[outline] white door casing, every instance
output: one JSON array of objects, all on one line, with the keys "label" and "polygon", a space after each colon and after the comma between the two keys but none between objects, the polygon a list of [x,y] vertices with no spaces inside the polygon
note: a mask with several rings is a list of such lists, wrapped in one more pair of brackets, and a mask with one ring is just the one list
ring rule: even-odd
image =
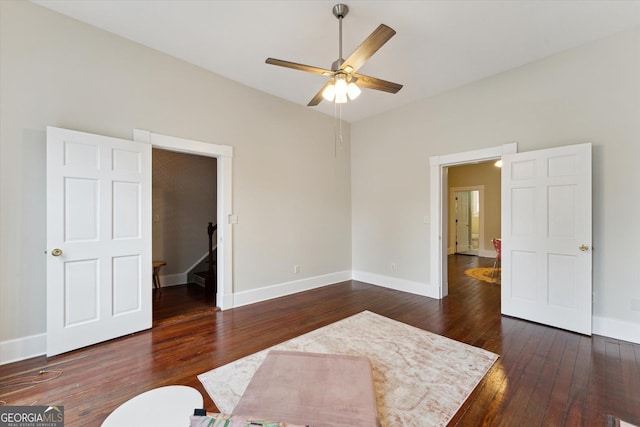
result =
[{"label": "white door casing", "polygon": [[592,211],[591,144],[575,145],[508,155],[503,156],[502,195],[502,314],[509,315],[589,335],[592,329]]},{"label": "white door casing", "polygon": [[222,310],[233,308],[234,304],[233,281],[233,238],[232,234],[233,224],[232,217],[235,217],[232,208],[233,168],[233,147],[155,133],[140,129],[134,129],[133,134],[134,141],[146,142],[154,148],[216,158],[217,162],[217,230],[216,234],[217,244],[217,286],[216,305]]},{"label": "white door casing", "polygon": [[47,127],[47,355],[50,356],[152,327],[151,285],[152,271],[151,246],[151,145],[147,144],[52,127]]},{"label": "white door casing", "polygon": [[[448,189],[447,176],[448,167],[498,159],[507,154],[517,152],[517,143],[513,142],[497,146],[465,152],[430,157],[430,267],[430,284],[426,295],[440,299],[448,296],[447,264],[448,226],[447,187]],[[481,209],[484,204],[481,199]]]}]

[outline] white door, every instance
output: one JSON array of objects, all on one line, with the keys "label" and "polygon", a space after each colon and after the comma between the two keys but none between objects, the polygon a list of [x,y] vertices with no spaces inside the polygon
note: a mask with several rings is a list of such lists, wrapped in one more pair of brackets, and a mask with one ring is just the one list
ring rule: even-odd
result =
[{"label": "white door", "polygon": [[470,218],[470,191],[455,192],[456,244],[456,252],[466,252],[471,249],[470,240],[471,229]]},{"label": "white door", "polygon": [[585,334],[591,335],[592,317],[592,233],[591,144],[576,145],[508,155],[503,156],[502,195],[502,314],[509,315]]},{"label": "white door", "polygon": [[47,354],[54,355],[152,327],[151,288],[152,270],[151,247],[151,144],[142,143],[50,127],[47,133]]}]

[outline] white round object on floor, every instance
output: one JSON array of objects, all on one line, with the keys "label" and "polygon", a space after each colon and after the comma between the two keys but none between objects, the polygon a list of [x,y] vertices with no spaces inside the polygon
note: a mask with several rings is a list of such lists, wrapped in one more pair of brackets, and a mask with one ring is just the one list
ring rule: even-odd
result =
[{"label": "white round object on floor", "polygon": [[102,427],[142,427],[146,426],[161,427],[178,427],[190,425],[190,417],[196,408],[203,408],[203,398],[199,391],[191,387],[185,386],[173,385],[153,389],[136,396],[127,401],[113,411],[102,423]]}]

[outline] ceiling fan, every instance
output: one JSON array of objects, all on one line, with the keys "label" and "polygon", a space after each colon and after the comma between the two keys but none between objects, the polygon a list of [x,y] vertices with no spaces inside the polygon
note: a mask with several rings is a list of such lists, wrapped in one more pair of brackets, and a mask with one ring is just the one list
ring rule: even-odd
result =
[{"label": "ceiling fan", "polygon": [[330,70],[302,64],[271,58],[266,58],[266,63],[279,66],[322,75],[331,78],[309,102],[307,106],[316,106],[324,99],[340,104],[347,102],[347,98],[354,100],[360,93],[360,87],[392,93],[396,93],[401,89],[402,85],[357,73],[359,68],[397,32],[382,23],[368,38],[364,40],[346,60],[342,58],[342,19],[348,14],[349,8],[344,4],[337,4],[332,9],[333,15],[339,20],[339,57],[332,65]]}]

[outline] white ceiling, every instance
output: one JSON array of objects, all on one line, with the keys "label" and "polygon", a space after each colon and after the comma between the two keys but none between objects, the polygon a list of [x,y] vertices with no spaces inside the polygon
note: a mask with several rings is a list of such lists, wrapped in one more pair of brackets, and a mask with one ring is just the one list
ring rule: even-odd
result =
[{"label": "white ceiling", "polygon": [[[381,22],[391,27],[398,33],[372,57],[359,71],[364,74],[403,84],[403,88],[396,95],[365,89],[358,99],[342,107],[342,119],[354,122],[554,54],[579,45],[640,25],[640,0],[581,0],[423,1],[377,1],[345,0],[351,11],[343,22],[343,55],[345,59]],[[327,68],[338,58],[338,22],[331,9],[339,1],[196,0],[33,0],[38,4],[189,62],[246,85],[304,106],[326,82],[325,77],[265,64],[265,58],[270,57]],[[334,106],[324,100],[318,107],[309,107],[330,115],[334,114]]]}]

